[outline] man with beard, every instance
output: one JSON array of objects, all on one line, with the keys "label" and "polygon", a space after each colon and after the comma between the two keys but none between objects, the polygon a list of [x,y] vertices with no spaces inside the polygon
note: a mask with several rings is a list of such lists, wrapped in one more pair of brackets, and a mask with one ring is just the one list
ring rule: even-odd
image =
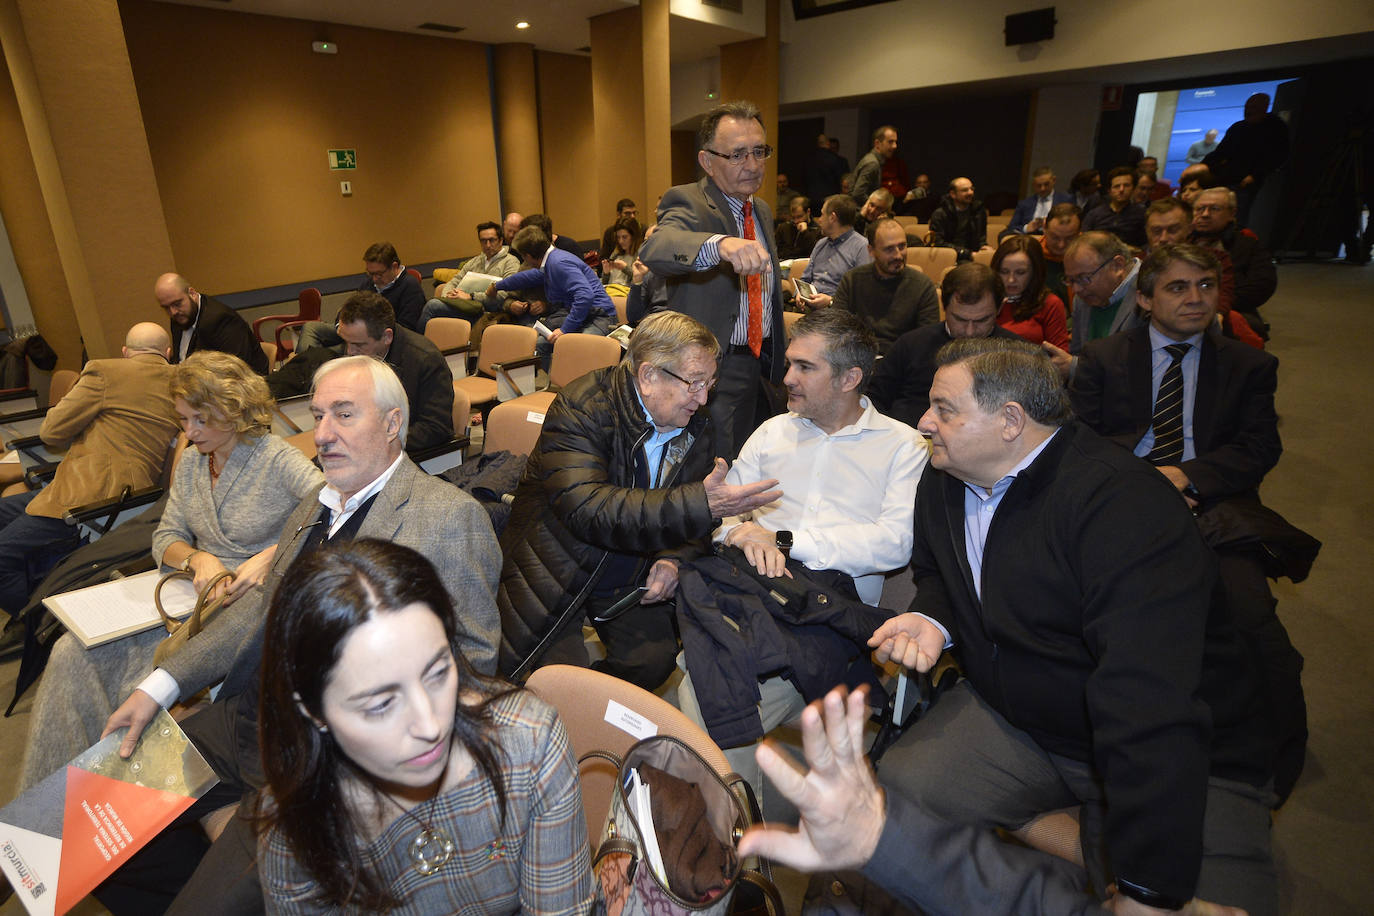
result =
[{"label": "man with beard", "polygon": [[212,297],[200,293],[181,275],[169,272],[160,276],[155,283],[155,297],[162,308],[168,312],[172,343],[171,363],[176,364],[197,350],[216,350],[237,356],[261,375],[266,375],[269,370],[267,358],[248,323],[235,311]]},{"label": "man with beard", "polygon": [[895,219],[885,218],[873,224],[869,231],[869,252],[871,260],[848,271],[841,280],[833,296],[832,305],[854,313],[876,338],[879,354],[885,356],[896,340],[904,333],[939,321],[939,306],[934,284],[926,275],[906,264],[907,241],[905,230]]}]

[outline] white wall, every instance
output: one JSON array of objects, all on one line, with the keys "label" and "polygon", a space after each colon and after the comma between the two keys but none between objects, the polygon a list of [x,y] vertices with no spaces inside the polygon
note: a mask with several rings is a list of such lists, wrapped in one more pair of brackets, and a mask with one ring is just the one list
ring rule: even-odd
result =
[{"label": "white wall", "polygon": [[691,120],[693,126],[718,100],[707,99],[707,92],[719,92],[720,80],[720,60],[717,55],[690,63],[672,66],[670,74],[671,115],[670,123],[677,127]]},{"label": "white wall", "polygon": [[[1251,0],[1202,3],[1192,0],[1156,0],[1146,8],[1130,4],[1104,4],[1096,0],[1056,0],[1056,38],[1039,45],[1006,48],[1003,33],[1005,15],[1043,7],[1045,0],[1008,0],[1000,4],[970,3],[933,4],[925,0],[897,0],[891,3],[785,23],[780,76],[781,104],[788,104],[928,86],[962,83],[1201,54],[1374,31],[1374,4],[1364,0]],[[790,3],[782,3],[784,21],[792,18]],[[1186,29],[1167,25],[1187,22]]]},{"label": "white wall", "polygon": [[766,0],[744,0],[742,12],[738,13],[705,4],[697,0],[670,0],[670,14],[748,32],[761,38],[766,32]]}]

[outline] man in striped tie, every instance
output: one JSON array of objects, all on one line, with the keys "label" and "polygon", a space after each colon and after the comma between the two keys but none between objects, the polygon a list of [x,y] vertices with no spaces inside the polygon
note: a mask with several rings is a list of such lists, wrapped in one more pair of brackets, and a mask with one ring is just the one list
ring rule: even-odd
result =
[{"label": "man in striped tie", "polygon": [[1149,324],[1086,344],[1070,389],[1075,413],[1089,426],[1155,465],[1193,509],[1219,558],[1221,578],[1235,621],[1258,649],[1274,715],[1277,740],[1275,786],[1280,799],[1286,797],[1302,768],[1307,730],[1304,699],[1300,681],[1302,661],[1275,612],[1260,544],[1236,545],[1232,533],[1258,515],[1268,515],[1258,498],[1258,486],[1282,453],[1274,402],[1278,360],[1269,354],[1222,335],[1216,320],[1220,267],[1215,255],[1203,248],[1185,243],[1156,247],[1141,263],[1137,286],[1139,305],[1149,313]]}]

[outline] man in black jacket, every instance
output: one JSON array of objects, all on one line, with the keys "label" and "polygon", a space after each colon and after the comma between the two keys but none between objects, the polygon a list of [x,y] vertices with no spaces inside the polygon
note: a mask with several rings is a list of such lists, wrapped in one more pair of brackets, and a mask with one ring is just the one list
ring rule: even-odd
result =
[{"label": "man in black jacket", "polygon": [[216,350],[239,357],[261,376],[269,372],[268,360],[248,323],[235,311],[209,296],[196,291],[185,278],[175,273],[164,273],[155,282],[155,297],[162,308],[168,312],[172,337],[171,364],[177,364],[192,353],[202,350]]},{"label": "man in black jacket", "polygon": [[361,291],[351,294],[340,308],[336,332],[341,341],[338,345],[306,349],[268,377],[267,382],[274,397],[281,398],[304,394],[310,390],[315,371],[326,362],[344,355],[367,355],[388,363],[401,381],[411,408],[406,443],[407,451],[420,451],[448,441],[454,434],[452,411],[454,395],[452,373],[437,346],[425,337],[397,324],[391,304],[376,292]]},{"label": "man in black jacket", "polygon": [[543,663],[589,664],[580,632],[584,615],[591,620],[606,648],[606,658],[592,666],[652,690],[671,674],[678,648],[671,605],[665,602],[676,592],[679,564],[709,551],[709,537],[719,519],[764,506],[780,496],[774,479],[735,486],[725,483],[726,462],[714,460],[714,431],[703,408],[716,381],[720,346],[707,326],[676,311],[648,316],[632,334],[627,359],[618,366],[589,373],[563,389],[548,410],[539,439],[514,498],[511,516],[500,538],[504,562],[498,597],[503,632],[499,667],[502,675],[518,680]]},{"label": "man in black jacket", "polygon": [[981,201],[974,200],[974,186],[971,180],[965,177],[958,177],[950,182],[948,193],[930,217],[930,245],[934,247],[947,247],[956,249],[960,261],[969,261],[974,253],[990,247],[987,243],[987,212]]},{"label": "man in black jacket", "polygon": [[946,343],[959,338],[997,338],[1016,340],[1018,336],[997,324],[996,318],[1003,296],[1001,280],[985,265],[969,263],[958,266],[946,275],[940,291],[946,320],[902,333],[876,366],[867,393],[880,412],[915,427],[930,406],[929,391],[936,369],[936,354]]},{"label": "man in black jacket", "polygon": [[971,340],[952,343],[943,353],[920,430],[931,436],[932,466],[918,488],[912,568],[919,588],[911,612],[892,619],[873,635],[878,657],[928,671],[945,648],[954,648],[966,679],[937,703],[883,758],[882,777],[942,818],[1015,828],[1045,811],[1082,804],[1081,839],[1088,876],[1102,897],[1114,879],[1122,913],[1180,909],[1194,896],[1258,913],[1277,912],[1276,878],[1269,846],[1269,724],[1249,656],[1236,635],[1224,602],[1215,601],[1216,567],[1181,497],[1161,473],[1074,421],[1067,396],[1049,360],[1024,344]]}]

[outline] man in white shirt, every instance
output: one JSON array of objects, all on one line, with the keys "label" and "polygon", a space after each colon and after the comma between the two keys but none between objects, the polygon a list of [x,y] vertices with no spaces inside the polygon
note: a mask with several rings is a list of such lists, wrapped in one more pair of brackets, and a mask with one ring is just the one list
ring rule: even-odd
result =
[{"label": "man in white shirt", "polygon": [[[878,413],[862,393],[872,373],[877,350],[873,336],[852,313],[838,309],[823,309],[805,315],[795,326],[787,351],[789,365],[784,381],[788,394],[788,413],[769,419],[749,438],[726,478],[731,482],[776,478],[783,498],[747,515],[725,518],[715,534],[715,541],[739,547],[758,572],[773,577],[793,575],[786,568],[788,557],[814,571],[832,570],[851,576],[859,598],[869,605],[878,604],[886,571],[903,567],[910,558],[915,490],[930,453],[925,441],[912,427]],[[789,681],[774,676],[758,684],[763,733],[796,718],[805,706],[805,698]],[[751,744],[725,750],[733,768],[760,790],[761,784]],[[678,690],[682,710],[705,725],[689,673]]]}]

